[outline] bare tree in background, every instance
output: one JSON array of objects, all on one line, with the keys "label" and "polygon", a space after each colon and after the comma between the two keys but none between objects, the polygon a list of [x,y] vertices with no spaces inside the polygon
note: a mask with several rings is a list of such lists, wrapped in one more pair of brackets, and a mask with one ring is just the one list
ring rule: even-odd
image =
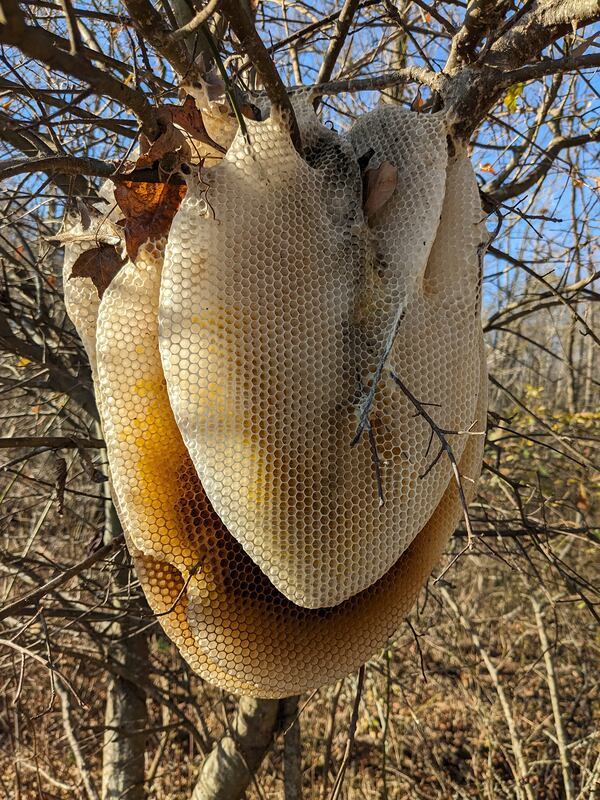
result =
[{"label": "bare tree in background", "polygon": [[[597,162],[600,52],[598,0],[483,0],[428,3],[421,0],[346,0],[341,6],[331,3],[164,0],[148,1],[0,0],[0,262],[2,273],[0,320],[3,467],[0,488],[0,563],[4,608],[1,619],[0,791],[8,798],[48,797],[233,799],[240,796],[331,797],[500,797],[597,798],[600,770],[593,716],[598,610],[596,559],[598,547],[598,409],[596,277],[600,172]],[[484,267],[484,301],[492,393],[486,472],[471,518],[478,537],[471,549],[459,530],[445,563],[395,644],[358,676],[310,698],[235,702],[202,683],[186,669],[141,598],[106,490],[104,454],[88,364],[61,302],[60,251],[52,239],[67,211],[96,198],[100,180],[117,177],[142,135],[152,143],[163,133],[157,110],[213,67],[223,72],[240,96],[263,90],[274,104],[290,110],[288,88],[317,86],[322,117],[341,128],[378,101],[402,103],[420,114],[445,109],[455,138],[469,142],[494,240]],[[275,739],[268,767],[258,770]],[[422,669],[430,681],[415,689]]]}]

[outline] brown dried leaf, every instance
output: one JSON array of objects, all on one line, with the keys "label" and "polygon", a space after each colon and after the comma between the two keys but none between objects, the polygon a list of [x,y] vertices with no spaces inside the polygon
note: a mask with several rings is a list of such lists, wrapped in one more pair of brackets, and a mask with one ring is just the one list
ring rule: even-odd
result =
[{"label": "brown dried leaf", "polygon": [[95,483],[101,483],[108,480],[107,476],[102,473],[95,465],[88,453],[83,449],[79,449],[78,451],[80,459],[82,463],[84,471],[89,480]]},{"label": "brown dried leaf", "polygon": [[365,170],[364,179],[364,198],[363,209],[366,217],[370,221],[392,196],[396,188],[398,171],[397,167],[387,161],[383,161],[378,168]]},{"label": "brown dried leaf", "polygon": [[127,253],[132,262],[136,259],[140,246],[149,240],[162,237],[168,233],[174,216],[178,209],[187,189],[186,184],[160,183],[122,180],[115,186],[115,199],[125,216],[123,222]]},{"label": "brown dried leaf", "polygon": [[187,132],[192,138],[202,142],[220,151],[225,152],[225,149],[222,147],[211,138],[206,129],[201,112],[198,108],[194,99],[191,95],[187,95],[182,105],[171,105],[165,106],[164,110],[170,114],[172,124],[178,126]]},{"label": "brown dried leaf", "polygon": [[106,289],[125,262],[113,245],[102,243],[96,247],[82,253],[74,263],[70,278],[87,277],[91,279],[97,290],[100,299],[103,295]]},{"label": "brown dried leaf", "polygon": [[162,126],[163,132],[154,142],[150,142],[144,135],[140,136],[141,153],[132,169],[141,169],[153,166],[157,161],[161,161],[167,154],[176,153],[179,157],[179,161],[184,161],[190,159],[191,151],[187,138],[202,142],[219,151],[225,152],[224,148],[214,141],[207,132],[201,113],[193,97],[188,94],[181,105],[168,104],[158,109],[157,117]]},{"label": "brown dried leaf", "polygon": [[[188,154],[188,147],[183,133],[174,126],[169,118],[163,133],[151,144],[145,136],[140,136],[141,153],[135,164],[135,169],[141,169],[147,167],[151,167],[156,161],[160,161],[166,154],[181,151],[186,155]],[[164,115],[159,114],[159,119]]]}]

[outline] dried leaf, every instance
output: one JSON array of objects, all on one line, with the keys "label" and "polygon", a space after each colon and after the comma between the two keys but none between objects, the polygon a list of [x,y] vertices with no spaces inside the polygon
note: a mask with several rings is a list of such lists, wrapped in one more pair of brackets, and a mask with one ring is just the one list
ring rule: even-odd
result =
[{"label": "dried leaf", "polygon": [[79,449],[78,451],[85,473],[89,480],[95,483],[102,483],[108,480],[107,476],[97,469],[89,455],[84,449]]},{"label": "dried leaf", "polygon": [[412,109],[418,112],[422,110],[425,105],[425,101],[421,94],[422,93],[418,90],[415,98],[412,104]]},{"label": "dried leaf", "polygon": [[181,106],[172,105],[168,107],[173,123],[179,126],[185,130],[192,136],[199,139],[207,135],[201,112],[197,107],[195,101],[190,95],[186,95],[186,98]]},{"label": "dried leaf", "polygon": [[112,280],[125,262],[113,245],[103,243],[82,253],[74,263],[70,278],[87,277],[91,279],[97,290],[100,299]]},{"label": "dried leaf", "polygon": [[181,105],[168,104],[160,108],[157,113],[157,117],[163,128],[161,135],[152,143],[144,136],[140,136],[141,153],[134,166],[134,170],[153,166],[156,161],[161,161],[167,154],[174,153],[178,154],[180,161],[189,160],[191,152],[187,137],[206,144],[215,149],[225,153],[224,148],[214,141],[207,132],[201,113],[193,97],[188,94]]},{"label": "dried leaf", "polygon": [[[140,136],[141,154],[136,161],[134,169],[140,169],[152,166],[156,161],[160,161],[167,153],[172,153],[181,151],[185,159],[189,154],[189,150],[183,133],[175,127],[169,118],[165,125],[165,131],[151,144],[145,136]],[[159,111],[159,119],[162,117]]]},{"label": "dried leaf", "polygon": [[366,217],[370,221],[392,196],[396,188],[398,171],[397,167],[387,161],[383,161],[378,168],[365,170],[364,179],[364,212]]},{"label": "dried leaf", "polygon": [[488,162],[484,163],[481,163],[479,168],[481,172],[485,173],[496,174],[496,172],[492,164]]},{"label": "dried leaf", "polygon": [[76,201],[77,209],[79,213],[81,226],[84,231],[88,230],[91,226],[92,222],[92,216],[98,213],[96,209],[89,203],[77,197]]},{"label": "dried leaf", "polygon": [[187,188],[184,184],[139,182],[122,180],[115,187],[115,199],[124,214],[124,227],[127,255],[135,262],[140,246],[150,240],[164,236],[168,233],[174,216],[184,196]]},{"label": "dried leaf", "polygon": [[188,94],[181,106],[171,105],[165,106],[165,110],[170,114],[172,124],[180,127],[188,133],[190,137],[206,144],[220,151],[225,152],[225,149],[211,138],[206,129],[201,112],[198,108],[193,97]]}]

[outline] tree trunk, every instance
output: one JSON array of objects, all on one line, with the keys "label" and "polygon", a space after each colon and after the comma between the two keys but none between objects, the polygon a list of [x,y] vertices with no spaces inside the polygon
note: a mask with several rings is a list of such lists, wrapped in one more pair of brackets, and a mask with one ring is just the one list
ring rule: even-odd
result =
[{"label": "tree trunk", "polygon": [[301,728],[298,703],[300,697],[292,696],[281,701],[282,723],[281,725],[284,737],[284,751],[283,755],[284,771],[284,800],[302,800],[302,768]]},{"label": "tree trunk", "polygon": [[[135,634],[136,621],[134,615],[124,614],[120,621],[110,625],[111,645],[111,657],[118,661],[131,676],[131,681],[112,675],[109,681],[106,698],[102,777],[102,800],[142,800],[146,797],[145,782],[145,745],[147,721],[146,695],[135,678],[148,662],[148,645],[146,632]],[[114,605],[126,604],[125,592],[129,572],[126,553],[121,552],[113,580]],[[112,502],[107,498],[105,533],[105,543],[122,531]]]},{"label": "tree trunk", "polygon": [[243,796],[271,745],[277,727],[281,702],[277,700],[264,700],[247,697],[240,697],[235,719],[230,731],[217,743],[204,763],[191,800],[237,800]]}]

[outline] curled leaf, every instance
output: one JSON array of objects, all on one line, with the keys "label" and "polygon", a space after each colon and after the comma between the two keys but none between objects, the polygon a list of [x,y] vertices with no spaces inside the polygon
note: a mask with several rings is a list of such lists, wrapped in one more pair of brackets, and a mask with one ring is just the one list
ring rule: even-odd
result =
[{"label": "curled leaf", "polygon": [[125,262],[113,244],[100,243],[98,246],[84,252],[77,258],[73,265],[70,278],[86,277],[91,279],[97,290],[100,299],[112,280]]},{"label": "curled leaf", "polygon": [[378,168],[367,169],[364,175],[364,200],[363,209],[366,217],[370,221],[392,196],[396,188],[398,171],[397,167],[387,161],[383,161]]},{"label": "curled leaf", "polygon": [[194,139],[202,142],[224,153],[225,149],[211,138],[207,131],[201,112],[198,108],[193,97],[188,94],[181,106],[166,106],[166,109],[171,116],[172,123],[180,127]]},{"label": "curled leaf", "polygon": [[120,180],[115,189],[115,199],[124,215],[123,225],[125,234],[126,250],[130,260],[135,261],[140,247],[147,241],[165,236],[169,230],[174,216],[185,194],[187,188],[184,184]]},{"label": "curled leaf", "polygon": [[165,131],[155,141],[151,143],[144,137],[140,137],[141,149],[141,153],[135,164],[135,169],[141,169],[145,167],[151,167],[156,161],[160,161],[166,154],[171,153],[180,152],[184,158],[190,153],[183,133],[174,126],[165,109],[161,109],[158,116],[164,120],[166,115]]},{"label": "curled leaf", "polygon": [[108,480],[107,476],[105,475],[97,468],[87,452],[83,449],[79,449],[78,452],[85,473],[89,480],[95,483],[102,483]]}]

